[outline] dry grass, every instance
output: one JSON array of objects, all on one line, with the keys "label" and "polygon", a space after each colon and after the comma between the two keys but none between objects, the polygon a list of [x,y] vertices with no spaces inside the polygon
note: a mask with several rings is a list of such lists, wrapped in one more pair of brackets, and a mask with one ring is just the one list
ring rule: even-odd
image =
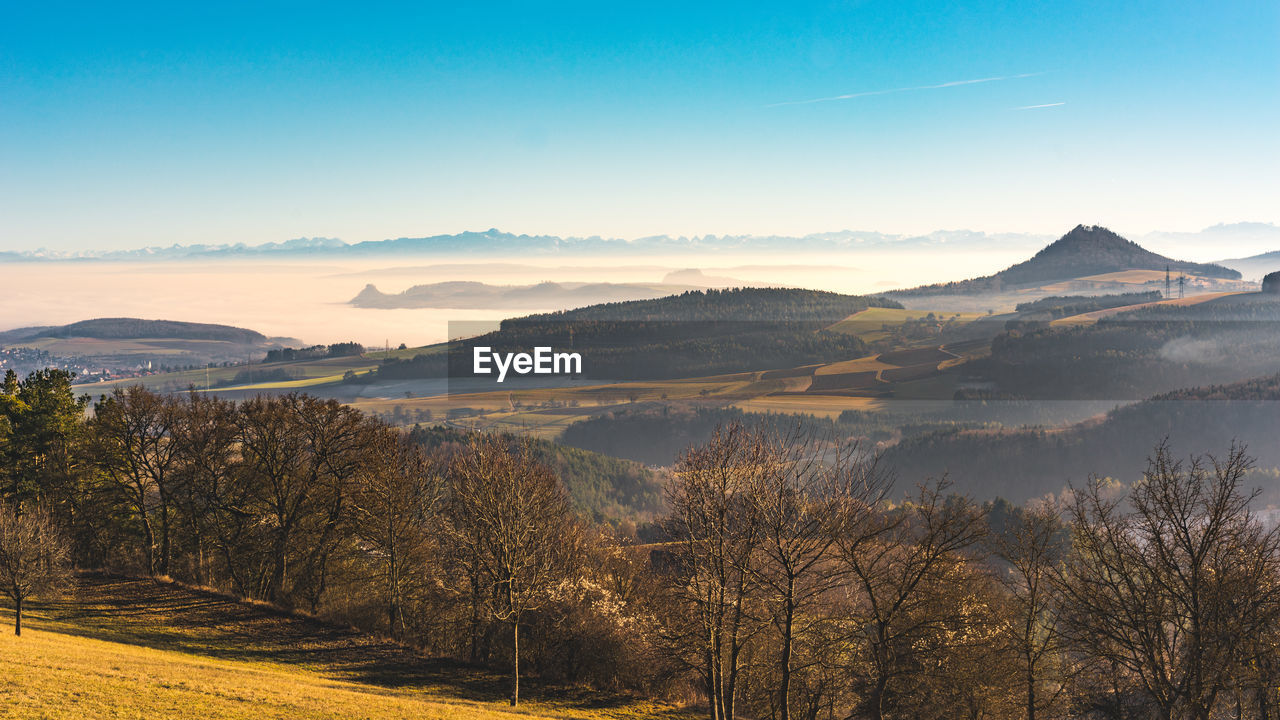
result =
[{"label": "dry grass", "polygon": [[856,372],[879,371],[895,367],[881,361],[879,354],[825,365],[815,370],[814,375],[844,374]]},{"label": "dry grass", "polygon": [[775,395],[754,398],[737,402],[734,406],[748,412],[764,412],[805,414],[833,418],[845,410],[874,411],[884,409],[887,405],[886,401],[877,398],[865,397],[848,397],[825,395]]},{"label": "dry grass", "polygon": [[335,681],[315,673],[241,662],[205,659],[183,653],[125,644],[32,628],[21,637],[0,636],[0,663],[5,669],[0,685],[0,717],[65,719],[122,717],[238,719],[277,718],[472,718],[496,718],[508,715],[473,703],[439,702],[358,684]]},{"label": "dry grass", "polygon": [[984,313],[947,311],[924,309],[868,308],[834,324],[826,329],[857,336],[866,341],[871,342],[884,339],[887,335],[883,329],[884,325],[899,325],[909,320],[916,320],[927,317],[931,313],[942,322],[950,320],[958,324],[964,324],[985,316]]},{"label": "dry grass", "polygon": [[[0,718],[46,718],[53,720],[89,718],[320,719],[456,718],[474,720],[521,717],[594,719],[684,716],[672,707],[632,698],[527,683],[529,701],[514,711],[505,705],[505,678],[484,670],[421,658],[394,643],[215,595],[147,581],[91,577],[80,579],[76,599],[34,606],[20,637],[0,632]],[[0,612],[0,622],[11,623],[11,612]]]}]

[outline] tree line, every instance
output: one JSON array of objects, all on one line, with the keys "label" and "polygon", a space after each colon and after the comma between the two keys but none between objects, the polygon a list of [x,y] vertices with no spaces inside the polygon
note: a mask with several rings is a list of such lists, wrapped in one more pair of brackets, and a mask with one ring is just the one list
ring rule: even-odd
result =
[{"label": "tree line", "polygon": [[1270,356],[1279,338],[1280,303],[1260,294],[1241,294],[1190,306],[1156,305],[1125,311],[1092,324],[1050,328],[1041,320],[1011,320],[1003,333],[992,339],[990,356],[965,362],[960,373],[992,382],[1007,397],[1030,399],[1137,399],[1186,387],[1232,383],[1276,372]]},{"label": "tree line", "polygon": [[1163,293],[1157,290],[1098,295],[1050,296],[1031,301],[1018,303],[1014,309],[1019,313],[1028,313],[1042,314],[1049,319],[1054,319],[1101,310],[1158,301],[1164,299]]},{"label": "tree line", "polygon": [[355,356],[364,355],[365,347],[361,344],[353,341],[323,345],[316,345],[299,348],[286,347],[282,348],[275,348],[268,350],[263,362],[268,363]]},{"label": "tree line", "polygon": [[170,578],[231,592],[386,634],[428,653],[509,672],[511,703],[519,702],[521,677],[646,693],[700,707],[709,718],[825,718],[1276,717],[1280,706],[1280,533],[1259,523],[1243,483],[1251,461],[1242,450],[1178,462],[1167,447],[1157,447],[1143,481],[1128,488],[1095,479],[1058,506],[981,505],[934,480],[906,493],[876,459],[848,442],[770,427],[727,425],[683,455],[671,473],[659,542],[630,545],[574,512],[559,477],[525,445],[508,437],[471,435],[426,446],[338,402],[288,394],[234,403],[197,393],[167,397],[136,387],[116,390],[93,405],[74,397],[64,372],[7,379],[0,400],[4,501],[0,530],[0,587],[16,604],[45,591],[65,564]]},{"label": "tree line", "polygon": [[[1109,410],[1099,417],[1059,427],[1040,426],[1010,427],[984,433],[963,427],[937,428],[904,439],[885,449],[882,462],[910,478],[946,473],[959,490],[1006,498],[1016,502],[1062,492],[1070,483],[1104,467],[1109,476],[1129,481],[1139,478],[1151,446],[1165,438],[1175,447],[1227,447],[1234,439],[1251,445],[1257,461],[1254,476],[1280,468],[1280,448],[1272,441],[1280,429],[1280,374],[1236,383],[1182,389]],[[1260,502],[1280,505],[1280,484],[1272,480],[1264,486]]]},{"label": "tree line", "polygon": [[694,290],[653,299],[606,303],[579,308],[504,320],[500,327],[505,330],[527,324],[591,321],[622,322],[679,322],[698,321],[745,322],[801,322],[805,321],[833,323],[869,307],[902,308],[901,303],[882,297],[847,295],[833,292],[793,288],[745,288]]}]

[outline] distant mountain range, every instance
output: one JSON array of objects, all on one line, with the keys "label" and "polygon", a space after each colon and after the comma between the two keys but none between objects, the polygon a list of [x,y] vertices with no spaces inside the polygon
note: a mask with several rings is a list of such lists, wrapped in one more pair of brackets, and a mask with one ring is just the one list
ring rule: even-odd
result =
[{"label": "distant mountain range", "polygon": [[[242,243],[179,245],[124,250],[78,251],[37,250],[0,252],[0,261],[101,259],[105,260],[174,260],[198,258],[272,257],[339,257],[429,255],[539,255],[608,253],[620,251],[645,254],[696,251],[835,251],[862,248],[958,247],[971,246],[1016,248],[1041,246],[1053,237],[1034,233],[989,233],[965,230],[941,231],[917,235],[845,230],[795,236],[759,235],[651,236],[628,240],[614,238],[516,234],[491,229],[451,234],[348,243],[336,238],[316,237],[253,245]],[[1249,249],[1280,247],[1280,227],[1267,223],[1220,224],[1195,233],[1154,232],[1137,238],[1146,244],[1179,251],[1200,250],[1210,243],[1220,247],[1245,247]]]},{"label": "distant mountain range", "polygon": [[1166,270],[1217,279],[1234,280],[1242,278],[1240,272],[1220,265],[1176,260],[1154,253],[1104,227],[1079,225],[1062,237],[1041,250],[1031,258],[992,275],[966,280],[925,286],[896,293],[909,296],[930,295],[963,295],[993,293],[1040,286],[1045,284],[1129,270]]},{"label": "distant mountain range", "polygon": [[252,246],[243,243],[216,245],[177,245],[129,250],[67,251],[42,250],[0,253],[0,260],[153,260],[276,256],[281,257],[315,256],[360,257],[421,255],[534,255],[610,253],[619,251],[654,254],[703,250],[757,250],[820,251],[883,246],[896,244],[938,245],[975,243],[1013,245],[1044,242],[1048,236],[1017,233],[987,233],[968,231],[941,231],[915,236],[856,231],[818,233],[801,236],[711,235],[693,237],[660,235],[628,240],[614,238],[513,234],[491,228],[487,231],[350,243],[331,238],[304,238]]}]

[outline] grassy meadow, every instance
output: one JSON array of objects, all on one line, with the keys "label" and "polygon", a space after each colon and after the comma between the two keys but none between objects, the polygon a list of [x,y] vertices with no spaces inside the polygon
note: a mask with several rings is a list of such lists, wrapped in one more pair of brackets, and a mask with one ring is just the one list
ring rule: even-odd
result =
[{"label": "grassy meadow", "polygon": [[57,602],[35,603],[25,617],[22,637],[12,635],[12,611],[6,606],[0,613],[0,718],[66,720],[93,718],[201,718],[205,720],[294,719],[390,720],[404,718],[486,720],[505,718],[558,718],[592,720],[687,716],[673,707],[621,696],[612,697],[571,688],[540,687],[532,678],[521,683],[530,700],[514,710],[506,706],[506,677],[484,670],[429,660],[388,641],[213,594],[150,581],[90,576],[78,578],[73,595]]}]

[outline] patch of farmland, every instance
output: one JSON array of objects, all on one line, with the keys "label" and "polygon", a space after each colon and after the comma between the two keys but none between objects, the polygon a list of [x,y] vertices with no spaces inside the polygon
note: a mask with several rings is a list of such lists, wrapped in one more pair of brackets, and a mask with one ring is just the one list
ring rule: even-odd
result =
[{"label": "patch of farmland", "polygon": [[886,364],[898,367],[904,367],[930,363],[935,366],[939,363],[954,359],[958,356],[937,346],[933,347],[898,350],[881,354],[878,359]]},{"label": "patch of farmland", "polygon": [[769,370],[761,373],[760,380],[771,380],[804,377],[809,376],[822,369],[831,366],[811,365],[788,369]]},{"label": "patch of farmland", "polygon": [[813,374],[818,375],[825,375],[842,374],[855,372],[876,371],[887,369],[893,366],[880,361],[879,354],[830,364],[818,368]]},{"label": "patch of farmland", "polygon": [[926,318],[931,314],[940,322],[967,323],[984,315],[980,313],[968,312],[953,312],[923,309],[869,308],[852,315],[828,327],[827,330],[860,336],[865,340],[873,341],[884,337],[884,325],[899,325],[907,321]]},{"label": "patch of farmland", "polygon": [[815,375],[812,379],[808,391],[815,392],[834,390],[858,390],[874,388],[881,383],[878,379],[879,371],[866,371],[861,372],[821,375]]},{"label": "patch of farmland", "polygon": [[901,367],[883,371],[880,376],[884,381],[890,383],[905,382],[922,379],[933,375],[938,372],[938,365],[931,363]]}]

